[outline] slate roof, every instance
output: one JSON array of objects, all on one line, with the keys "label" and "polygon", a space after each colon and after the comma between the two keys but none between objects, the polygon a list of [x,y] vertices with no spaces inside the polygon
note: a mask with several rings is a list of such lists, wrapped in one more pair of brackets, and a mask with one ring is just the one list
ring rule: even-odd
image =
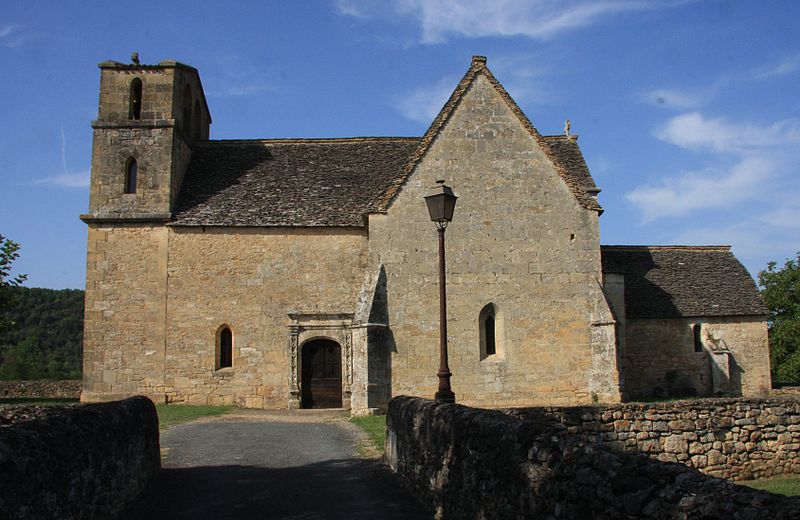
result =
[{"label": "slate roof", "polygon": [[371,212],[385,212],[477,76],[485,76],[545,153],[583,208],[603,212],[595,196],[599,191],[592,178],[577,144],[577,136],[542,136],[488,69],[485,58],[476,56],[467,72],[424,136],[420,138],[372,137],[329,139],[290,139],[211,141],[197,144],[193,152],[176,205],[172,226],[318,226],[361,227],[365,225],[364,214]]},{"label": "slate roof", "polygon": [[590,173],[587,165],[577,143],[577,135],[565,136],[567,135],[557,135],[553,136],[543,136],[544,141],[549,145],[552,152],[559,160],[568,173],[570,178],[580,186],[581,192],[585,195],[597,194],[601,191],[596,185]]},{"label": "slate roof", "polygon": [[[172,226],[364,226],[363,214],[376,210],[375,202],[381,199],[402,174],[403,167],[420,142],[420,138],[369,137],[365,138],[252,140],[210,141],[197,145],[193,153],[177,204]],[[598,191],[573,136],[543,136],[544,140],[570,170],[572,177],[585,189]]]},{"label": "slate roof", "polygon": [[670,318],[704,316],[766,315],[768,311],[749,273],[733,255],[729,246],[601,246],[603,273],[619,273],[625,275],[625,298],[626,314],[628,318]]},{"label": "slate roof", "polygon": [[363,215],[369,211],[373,200],[389,186],[399,174],[412,151],[418,146],[419,138],[370,138],[211,141],[197,145],[192,155],[178,200],[172,225],[193,226],[364,226]]}]

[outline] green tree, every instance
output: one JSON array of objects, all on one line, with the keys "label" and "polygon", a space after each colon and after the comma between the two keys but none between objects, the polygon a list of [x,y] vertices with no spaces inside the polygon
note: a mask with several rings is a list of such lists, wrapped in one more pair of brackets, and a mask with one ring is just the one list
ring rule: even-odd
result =
[{"label": "green tree", "polygon": [[765,269],[758,274],[759,283],[763,288],[761,293],[769,309],[769,338],[772,367],[772,376],[774,381],[784,383],[793,383],[800,382],[800,253],[797,253],[796,258],[787,260],[783,268],[777,269],[775,262],[770,262]]},{"label": "green tree", "polygon": [[[6,310],[13,304],[13,294],[10,290],[11,287],[19,286],[25,281],[26,275],[11,276],[12,262],[18,258],[20,245],[6,238],[0,233],[0,313]],[[11,324],[0,318],[0,332]]]},{"label": "green tree", "polygon": [[84,291],[69,289],[60,290],[20,287],[10,287],[14,301],[5,312],[0,312],[0,318],[15,324],[0,332],[0,380],[27,379],[78,379],[81,375],[84,298]]}]

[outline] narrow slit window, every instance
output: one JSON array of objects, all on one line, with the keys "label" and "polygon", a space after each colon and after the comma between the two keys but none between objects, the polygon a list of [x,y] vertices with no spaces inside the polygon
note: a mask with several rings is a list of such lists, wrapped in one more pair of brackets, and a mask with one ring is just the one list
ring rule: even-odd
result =
[{"label": "narrow slit window", "polygon": [[125,171],[124,188],[124,193],[128,194],[132,194],[136,192],[137,182],[137,169],[138,169],[136,160],[133,158],[129,158],[127,162]]},{"label": "narrow slit window", "polygon": [[228,368],[232,367],[233,339],[231,330],[226,325],[218,332],[217,359],[217,369]]},{"label": "narrow slit window", "polygon": [[199,140],[201,137],[201,110],[199,100],[196,100],[194,106],[194,111],[192,121],[192,140]]},{"label": "narrow slit window", "polygon": [[703,346],[701,334],[701,324],[694,324],[692,328],[693,328],[693,335],[694,351],[698,353],[703,352]]},{"label": "narrow slit window", "polygon": [[495,356],[498,352],[498,332],[497,321],[498,319],[496,306],[492,303],[489,303],[480,310],[479,317],[480,351],[480,359],[484,359],[490,356]]},{"label": "narrow slit window", "polygon": [[141,120],[142,96],[142,81],[138,78],[134,78],[131,83],[130,88],[129,111],[129,120]]},{"label": "narrow slit window", "polygon": [[186,136],[191,135],[192,121],[192,92],[191,87],[187,84],[184,89],[183,94],[182,108],[183,116],[183,129]]},{"label": "narrow slit window", "polygon": [[496,353],[495,323],[495,319],[492,315],[487,316],[485,321],[486,339],[486,356],[493,355]]}]

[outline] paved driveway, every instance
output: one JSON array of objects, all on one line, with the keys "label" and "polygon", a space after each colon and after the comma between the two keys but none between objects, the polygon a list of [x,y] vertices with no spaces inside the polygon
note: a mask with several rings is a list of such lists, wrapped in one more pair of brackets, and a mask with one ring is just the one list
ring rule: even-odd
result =
[{"label": "paved driveway", "polygon": [[334,519],[431,519],[399,485],[393,474],[376,461],[359,458],[355,446],[362,433],[341,414],[312,412],[305,413],[242,412],[232,415],[175,426],[162,433],[161,444],[166,453],[160,477],[125,518],[132,519],[286,519],[301,520]]}]

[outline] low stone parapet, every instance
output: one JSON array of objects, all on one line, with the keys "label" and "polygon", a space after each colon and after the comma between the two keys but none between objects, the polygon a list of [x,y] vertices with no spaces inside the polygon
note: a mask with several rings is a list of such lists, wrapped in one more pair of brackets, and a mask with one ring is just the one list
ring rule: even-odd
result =
[{"label": "low stone parapet", "polygon": [[112,519],[117,517],[141,492],[160,470],[158,420],[153,402],[143,397],[133,397],[122,401],[45,411],[39,419],[22,421],[0,429],[0,518],[19,520],[51,518],[88,519]]},{"label": "low stone parapet", "polygon": [[45,380],[17,380],[15,381],[0,381],[0,398],[52,398],[67,399],[80,397],[82,382],[79,380],[61,380],[57,381]]},{"label": "low stone parapet", "polygon": [[[603,407],[567,409],[483,410],[437,403],[419,398],[400,397],[392,400],[388,410],[386,459],[408,488],[433,510],[438,518],[645,518],[666,519],[689,518],[760,518],[779,519],[800,518],[800,499],[789,498],[736,485],[676,462],[665,462],[619,445],[619,437],[604,439],[603,433],[614,433],[614,412]],[[651,421],[660,421],[655,411],[643,412],[648,405],[641,405],[643,413],[652,413]],[[610,430],[601,415],[610,411]],[[662,447],[673,446],[665,440]]]},{"label": "low stone parapet", "polygon": [[584,442],[608,447],[616,451],[643,453],[662,462],[678,462],[711,475],[732,480],[749,480],[789,474],[800,474],[800,401],[787,399],[704,399],[658,403],[633,403],[592,407],[545,407],[507,410],[507,413],[524,420],[549,421],[566,434],[580,438]]}]

